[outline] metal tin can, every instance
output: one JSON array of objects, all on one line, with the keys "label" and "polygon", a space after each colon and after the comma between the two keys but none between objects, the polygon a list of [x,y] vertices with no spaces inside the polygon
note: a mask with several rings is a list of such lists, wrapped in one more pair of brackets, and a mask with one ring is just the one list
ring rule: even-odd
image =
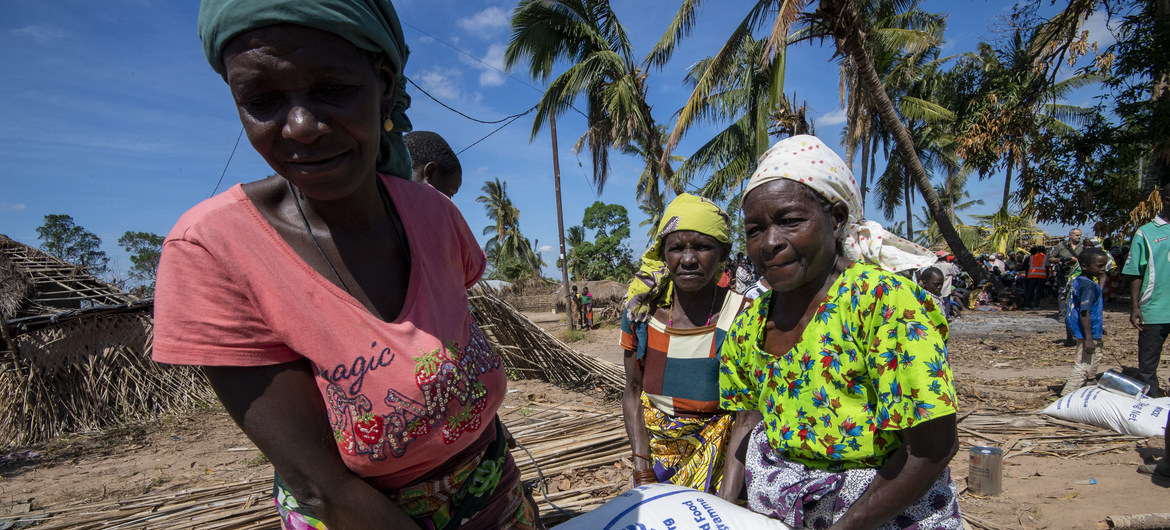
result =
[{"label": "metal tin can", "polygon": [[992,496],[1000,494],[1002,489],[1002,465],[1003,457],[1001,448],[982,446],[973,446],[970,450],[970,455],[968,479],[968,488],[971,493]]}]

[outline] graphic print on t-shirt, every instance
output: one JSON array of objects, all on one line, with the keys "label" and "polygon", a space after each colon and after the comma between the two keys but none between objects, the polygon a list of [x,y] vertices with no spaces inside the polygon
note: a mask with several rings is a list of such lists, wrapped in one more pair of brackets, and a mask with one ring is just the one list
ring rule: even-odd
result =
[{"label": "graphic print on t-shirt", "polygon": [[[391,388],[381,398],[390,411],[380,415],[374,412],[370,398],[361,391],[361,383],[367,369],[367,362],[355,363],[361,369],[321,370],[319,376],[329,381],[326,393],[331,424],[340,450],[348,456],[365,455],[372,461],[384,460],[389,456],[402,458],[409,443],[440,428],[443,442],[450,446],[466,433],[475,432],[485,424],[481,414],[487,407],[487,389],[480,380],[481,375],[500,368],[500,361],[492,352],[482,332],[472,323],[469,344],[465,346],[453,343],[410,358],[382,349],[383,355],[369,357],[369,371],[388,366],[393,362],[413,362],[414,383],[418,387],[405,392]],[[421,401],[413,397],[421,394]]]}]

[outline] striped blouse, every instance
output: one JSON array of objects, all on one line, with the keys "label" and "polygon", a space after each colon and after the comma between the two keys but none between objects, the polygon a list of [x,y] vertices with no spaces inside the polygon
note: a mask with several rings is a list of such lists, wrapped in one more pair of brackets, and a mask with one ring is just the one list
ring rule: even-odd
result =
[{"label": "striped blouse", "polygon": [[719,411],[719,350],[728,329],[739,312],[751,303],[742,296],[729,289],[715,323],[703,327],[682,329],[670,327],[665,323],[653,318],[646,322],[632,322],[623,314],[620,340],[622,349],[634,352],[643,371],[643,389],[652,404],[667,415],[688,417],[707,416]]}]

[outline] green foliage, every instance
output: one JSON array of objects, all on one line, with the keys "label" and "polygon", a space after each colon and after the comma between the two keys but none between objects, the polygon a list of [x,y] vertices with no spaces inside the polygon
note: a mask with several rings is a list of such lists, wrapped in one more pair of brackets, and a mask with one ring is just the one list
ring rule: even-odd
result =
[{"label": "green foliage", "polygon": [[632,278],[633,268],[631,261],[631,251],[625,243],[630,234],[628,212],[624,206],[597,201],[585,210],[582,226],[586,229],[595,231],[594,241],[582,241],[569,252],[569,267],[577,279],[598,280],[607,278],[622,282],[628,281]]},{"label": "green foliage", "polygon": [[511,281],[532,277],[539,277],[541,268],[544,264],[531,242],[521,233],[519,225],[519,209],[514,206],[507,193],[506,183],[497,178],[486,182],[482,188],[483,193],[475,200],[484,205],[488,218],[495,223],[484,227],[483,235],[493,234],[484,247],[491,270],[487,278]]},{"label": "green foliage", "polygon": [[100,274],[107,271],[108,257],[100,248],[101,240],[97,235],[76,224],[71,216],[63,214],[49,214],[44,217],[44,223],[36,229],[44,251],[60,259],[83,267],[93,274]]},{"label": "green foliage", "polygon": [[1084,135],[1051,137],[1043,144],[1038,161],[1024,170],[1020,195],[1027,197],[1025,213],[1034,217],[1041,222],[1055,222],[1072,225],[1082,225],[1093,223],[1095,233],[1103,236],[1115,234],[1127,223],[1129,212],[1144,198],[1138,177],[1139,158],[1147,152],[1149,144],[1127,141],[1132,137],[1130,132],[1113,126],[1102,121],[1087,128]]},{"label": "green foliage", "polygon": [[132,266],[129,272],[131,278],[142,281],[145,293],[153,293],[162,245],[165,239],[163,236],[147,232],[140,232],[126,231],[118,241],[119,245],[129,254]]}]

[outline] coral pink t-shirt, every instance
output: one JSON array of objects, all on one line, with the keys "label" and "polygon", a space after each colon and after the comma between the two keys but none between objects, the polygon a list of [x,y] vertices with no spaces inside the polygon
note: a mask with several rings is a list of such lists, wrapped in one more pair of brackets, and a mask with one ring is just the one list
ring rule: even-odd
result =
[{"label": "coral pink t-shirt", "polygon": [[154,360],[174,364],[229,366],[258,366],[285,363],[304,358],[311,361],[343,461],[355,473],[385,488],[400,488],[444,463],[493,427],[492,420],[505,395],[506,375],[470,315],[465,289],[477,282],[485,267],[485,257],[453,202],[429,186],[393,177],[382,177],[403,224],[412,257],[410,283],[400,315],[394,322],[383,322],[347,293],[307,265],[261,215],[239,185],[192,208],[183,215],[164,242],[155,295]]}]

